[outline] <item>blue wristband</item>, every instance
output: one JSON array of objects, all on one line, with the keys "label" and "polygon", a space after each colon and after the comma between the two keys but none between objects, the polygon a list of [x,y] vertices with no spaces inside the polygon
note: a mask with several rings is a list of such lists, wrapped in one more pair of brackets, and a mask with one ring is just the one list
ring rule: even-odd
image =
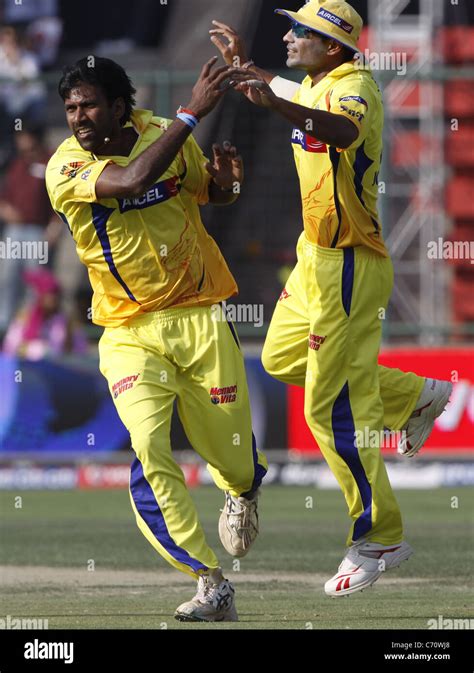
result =
[{"label": "blue wristband", "polygon": [[182,112],[179,112],[176,117],[185,123],[193,129],[197,126],[199,120],[194,116],[190,114]]}]

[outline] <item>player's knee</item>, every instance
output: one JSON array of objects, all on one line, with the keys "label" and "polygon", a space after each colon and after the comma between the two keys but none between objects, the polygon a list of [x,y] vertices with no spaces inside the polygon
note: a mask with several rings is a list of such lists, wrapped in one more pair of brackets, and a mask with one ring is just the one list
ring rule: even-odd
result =
[{"label": "player's knee", "polygon": [[326,425],[323,420],[323,414],[319,413],[315,405],[313,404],[305,404],[304,409],[304,416],[307,424],[313,433],[319,434],[318,433],[327,431]]}]

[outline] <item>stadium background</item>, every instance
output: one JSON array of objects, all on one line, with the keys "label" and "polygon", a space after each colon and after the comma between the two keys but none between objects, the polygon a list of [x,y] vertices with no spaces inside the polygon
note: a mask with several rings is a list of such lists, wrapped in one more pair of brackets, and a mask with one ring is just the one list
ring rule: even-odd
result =
[{"label": "stadium background", "polygon": [[[381,60],[373,72],[384,92],[386,119],[380,201],[384,232],[395,264],[396,286],[385,321],[381,362],[422,374],[454,380],[454,395],[421,454],[408,462],[398,457],[391,437],[383,451],[404,514],[408,540],[418,550],[414,560],[376,585],[382,602],[363,594],[342,602],[326,600],[321,588],[340,560],[347,521],[346,506],[304,423],[301,390],[286,387],[267,376],[260,365],[260,351],[274,304],[295,259],[295,244],[301,228],[299,194],[290,141],[291,126],[232,92],[195,132],[206,153],[214,140],[234,139],[245,160],[246,180],[240,200],[229,209],[203,208],[203,221],[222,249],[240,286],[240,295],[229,302],[241,311],[237,325],[246,358],[255,433],[271,464],[261,502],[262,533],[252,554],[232,570],[239,590],[240,628],[427,628],[427,619],[472,617],[468,594],[472,582],[467,555],[472,554],[472,486],[474,482],[474,299],[473,230],[474,116],[471,91],[474,78],[473,7],[465,0],[351,0],[366,22],[360,47]],[[136,528],[126,492],[132,452],[98,368],[97,343],[101,331],[89,321],[90,291],[85,271],[78,263],[69,233],[47,213],[42,224],[52,242],[47,268],[59,279],[57,317],[70,325],[78,339],[55,351],[47,333],[41,343],[5,342],[0,357],[0,571],[5,613],[49,619],[49,628],[174,628],[169,616],[184,596],[186,577],[168,569]],[[124,65],[138,90],[138,105],[168,117],[187,100],[201,64],[216,52],[207,37],[212,18],[234,25],[244,36],[255,63],[293,79],[297,74],[284,70],[286,21],[272,13],[276,4],[267,0],[121,0],[107,1],[3,0],[0,51],[0,205],[8,200],[8,176],[15,161],[15,120],[21,119],[26,129],[43,125],[49,154],[68,134],[56,87],[61,67],[87,54],[107,55]],[[171,441],[191,487],[209,543],[218,549],[216,522],[221,498],[175,420]],[[3,273],[12,260],[0,259],[0,302],[14,290],[18,299],[11,316],[0,315],[7,335],[18,312],[38,300],[30,285]],[[25,45],[36,51],[27,76],[5,66],[5,39],[17,55]],[[440,241],[462,244],[457,253],[439,259],[428,254],[429,243]],[[407,57],[406,72],[384,66],[380,55]],[[32,200],[20,182],[17,203]],[[4,242],[10,230],[6,221],[1,222],[0,240]],[[284,7],[297,10],[301,0],[286,0]]]}]

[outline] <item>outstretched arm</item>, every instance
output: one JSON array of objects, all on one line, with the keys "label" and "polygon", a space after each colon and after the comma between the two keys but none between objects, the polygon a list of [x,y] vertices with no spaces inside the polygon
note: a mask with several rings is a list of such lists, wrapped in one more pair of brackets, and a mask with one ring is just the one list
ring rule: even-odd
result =
[{"label": "outstretched arm", "polygon": [[[159,139],[152,144],[126,167],[121,167],[113,163],[106,166],[97,181],[95,187],[97,199],[110,198],[131,198],[140,196],[150,188],[167,169],[192,131],[191,127],[177,118]],[[224,83],[237,71],[226,66],[212,70],[218,57],[214,57],[203,66],[200,76],[193,89],[191,101],[187,107],[200,119],[211,111],[230,87]]]},{"label": "outstretched arm", "polygon": [[[346,149],[358,138],[359,132],[358,127],[346,117],[342,115],[320,110],[305,107],[276,96],[270,87],[263,81],[258,79],[255,71],[255,79],[240,82],[235,88],[245,94],[250,101],[257,105],[273,109],[292,123],[303,132],[318,138],[322,142],[341,149]],[[252,74],[253,71],[245,70],[247,77]]]}]

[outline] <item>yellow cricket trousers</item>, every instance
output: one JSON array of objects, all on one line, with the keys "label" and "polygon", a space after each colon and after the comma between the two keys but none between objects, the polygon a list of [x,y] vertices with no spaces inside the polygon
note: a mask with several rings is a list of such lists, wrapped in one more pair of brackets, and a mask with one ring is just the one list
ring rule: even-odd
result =
[{"label": "yellow cricket trousers", "polygon": [[139,316],[123,326],[105,329],[99,343],[100,369],[106,378],[120,418],[129,431],[136,457],[131,466],[130,487],[131,502],[139,528],[156,550],[173,566],[195,577],[202,571],[219,565],[216,555],[208,545],[193,502],[185,484],[184,475],[172,455],[170,440],[171,419],[175,399],[179,416],[191,445],[208,464],[208,468],[217,486],[236,496],[245,495],[259,487],[267,467],[265,456],[257,450],[252,431],[250,406],[243,357],[234,328],[220,304],[211,307],[173,308]]},{"label": "yellow cricket trousers", "polygon": [[[424,384],[424,377],[377,365],[381,338],[381,325],[393,286],[393,269],[391,261],[362,246],[344,249],[324,248],[308,242],[303,232],[298,243],[298,261],[276,306],[263,350],[262,359],[266,371],[279,380],[305,388],[305,418],[327,462],[343,491],[353,523],[347,539],[348,545],[362,538],[387,545],[400,542],[403,534],[400,511],[388,479],[378,442],[373,439],[380,437],[384,427],[398,431],[408,419],[414,408]],[[370,437],[370,442],[360,440]]]}]

